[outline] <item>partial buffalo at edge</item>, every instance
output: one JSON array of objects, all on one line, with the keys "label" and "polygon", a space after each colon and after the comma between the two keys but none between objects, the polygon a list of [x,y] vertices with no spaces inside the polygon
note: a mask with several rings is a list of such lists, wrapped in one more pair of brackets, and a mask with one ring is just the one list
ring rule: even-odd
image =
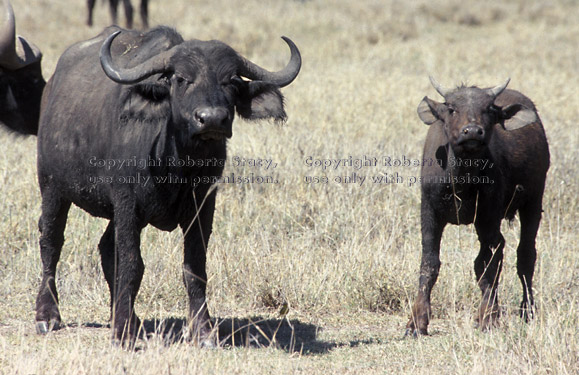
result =
[{"label": "partial buffalo at edge", "polygon": [[42,75],[41,64],[42,54],[38,48],[24,38],[16,34],[14,12],[8,0],[2,0],[0,12],[4,13],[3,21],[0,25],[0,123],[9,130],[20,134],[33,135],[37,133],[40,109],[41,96],[46,83]]}]

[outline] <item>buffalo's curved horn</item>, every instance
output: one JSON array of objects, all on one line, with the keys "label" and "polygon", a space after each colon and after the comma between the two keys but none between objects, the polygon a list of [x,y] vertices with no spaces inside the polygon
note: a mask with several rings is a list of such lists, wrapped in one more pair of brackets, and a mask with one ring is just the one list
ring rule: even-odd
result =
[{"label": "buffalo's curved horn", "polygon": [[291,53],[290,61],[285,68],[277,72],[270,72],[241,56],[240,56],[242,64],[240,74],[241,75],[252,80],[264,81],[275,85],[279,87],[283,87],[289,85],[297,76],[301,67],[301,57],[298,47],[288,38],[282,35],[282,38],[289,46]]},{"label": "buffalo's curved horn", "polygon": [[490,96],[494,98],[495,98],[505,90],[510,81],[510,78],[506,78],[508,79],[502,84],[495,87],[486,89],[485,92]]},{"label": "buffalo's curved horn", "polygon": [[13,10],[8,0],[2,0],[3,11],[3,15],[2,24],[0,30],[0,58],[7,54],[10,49],[14,50],[15,32],[15,23]]},{"label": "buffalo's curved horn", "polygon": [[101,65],[106,75],[112,80],[121,84],[132,84],[137,83],[155,74],[164,72],[170,69],[169,64],[169,60],[174,51],[170,50],[166,51],[132,68],[120,68],[115,66],[110,51],[113,40],[121,33],[121,31],[117,31],[106,38],[101,47],[100,52],[100,59]]},{"label": "buffalo's curved horn", "polygon": [[0,67],[12,70],[18,69],[31,64],[40,60],[43,55],[36,46],[28,42],[23,38],[15,35],[15,24],[14,13],[11,5],[8,0],[2,0],[4,11],[3,19],[0,28]]},{"label": "buffalo's curved horn", "polygon": [[433,76],[429,76],[430,81],[432,85],[435,89],[441,96],[446,97],[452,90],[446,88],[436,81]]}]

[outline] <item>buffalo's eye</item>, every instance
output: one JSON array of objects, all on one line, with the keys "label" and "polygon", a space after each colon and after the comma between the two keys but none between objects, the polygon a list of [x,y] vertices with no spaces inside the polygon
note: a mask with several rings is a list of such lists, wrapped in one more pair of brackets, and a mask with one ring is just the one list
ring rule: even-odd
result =
[{"label": "buffalo's eye", "polygon": [[493,104],[488,108],[488,110],[487,112],[492,116],[496,118],[499,117],[500,112],[501,114],[501,109],[497,106]]},{"label": "buffalo's eye", "polygon": [[233,83],[240,83],[244,81],[237,75],[232,75],[230,78],[230,82]]},{"label": "buffalo's eye", "polygon": [[447,106],[449,115],[453,116],[457,111],[453,107],[449,106],[448,107]]},{"label": "buffalo's eye", "polygon": [[231,76],[229,81],[228,84],[230,84],[236,87],[240,87],[243,83],[244,82],[242,78],[237,75],[232,75],[234,76]]},{"label": "buffalo's eye", "polygon": [[243,82],[243,81],[239,76],[235,75],[232,75],[229,80],[222,83],[222,87],[227,90],[228,90],[234,94],[237,94],[239,91]]}]

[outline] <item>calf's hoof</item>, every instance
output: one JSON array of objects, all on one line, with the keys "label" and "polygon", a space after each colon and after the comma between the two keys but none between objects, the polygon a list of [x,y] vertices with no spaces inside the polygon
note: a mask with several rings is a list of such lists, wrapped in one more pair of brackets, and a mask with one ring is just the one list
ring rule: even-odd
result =
[{"label": "calf's hoof", "polygon": [[43,335],[47,334],[51,331],[59,330],[61,328],[61,324],[60,321],[56,320],[51,320],[49,321],[37,321],[36,324],[36,330],[37,334]]},{"label": "calf's hoof", "polygon": [[418,338],[420,336],[428,336],[427,330],[425,329],[420,329],[410,328],[411,327],[407,328],[406,329],[404,336],[405,338],[408,337]]},{"label": "calf's hoof", "polygon": [[535,306],[533,305],[529,305],[523,302],[520,307],[519,314],[520,317],[527,323],[534,319],[536,311],[535,310]]}]

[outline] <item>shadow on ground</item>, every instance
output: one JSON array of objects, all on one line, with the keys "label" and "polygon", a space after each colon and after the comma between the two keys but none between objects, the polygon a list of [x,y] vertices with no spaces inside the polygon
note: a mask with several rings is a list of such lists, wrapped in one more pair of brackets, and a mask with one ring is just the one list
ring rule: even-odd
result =
[{"label": "shadow on ground", "polygon": [[[303,354],[319,354],[326,353],[332,349],[341,345],[334,342],[319,341],[316,336],[321,328],[313,324],[303,323],[298,320],[274,319],[259,317],[250,318],[235,318],[213,319],[220,347],[243,347],[256,348],[273,347],[290,352],[299,352]],[[159,337],[168,345],[186,340],[187,325],[185,319],[169,318],[162,320],[146,320],[143,324],[147,338]]]}]

